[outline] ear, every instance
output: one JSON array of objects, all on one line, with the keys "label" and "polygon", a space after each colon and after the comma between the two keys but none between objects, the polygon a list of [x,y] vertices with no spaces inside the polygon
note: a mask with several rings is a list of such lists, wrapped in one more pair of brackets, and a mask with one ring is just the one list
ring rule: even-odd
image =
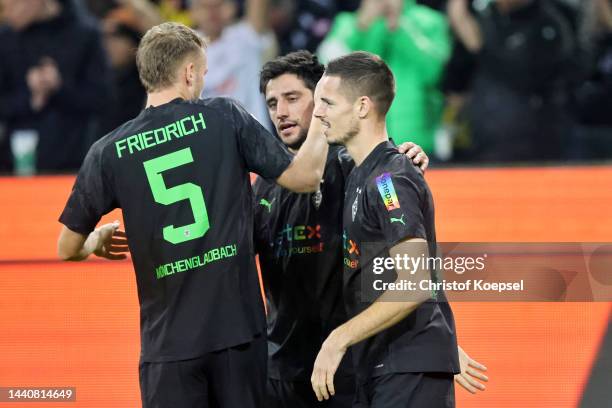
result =
[{"label": "ear", "polygon": [[360,119],[365,119],[373,108],[373,104],[370,98],[366,96],[361,96],[363,97],[358,98],[356,102],[357,113]]},{"label": "ear", "polygon": [[190,86],[194,84],[195,76],[195,65],[191,62],[190,62],[185,65],[184,69],[185,81],[186,85]]}]

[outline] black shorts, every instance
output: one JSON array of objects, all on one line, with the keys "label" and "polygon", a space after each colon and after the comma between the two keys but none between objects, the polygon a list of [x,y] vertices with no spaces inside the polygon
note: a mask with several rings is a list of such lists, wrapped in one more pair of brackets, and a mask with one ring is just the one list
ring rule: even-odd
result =
[{"label": "black shorts", "polygon": [[336,394],[327,401],[318,402],[310,381],[284,381],[272,379],[268,379],[268,395],[267,408],[351,408],[355,395],[355,378],[350,376],[334,378],[334,383]]},{"label": "black shorts", "polygon": [[258,336],[252,342],[215,352],[208,353],[200,358],[173,362],[141,362],[139,367],[142,408],[264,408],[267,371],[267,344],[264,336]]},{"label": "black shorts", "polygon": [[454,375],[450,373],[394,373],[372,378],[366,383],[359,386],[353,408],[455,408],[454,383]]}]

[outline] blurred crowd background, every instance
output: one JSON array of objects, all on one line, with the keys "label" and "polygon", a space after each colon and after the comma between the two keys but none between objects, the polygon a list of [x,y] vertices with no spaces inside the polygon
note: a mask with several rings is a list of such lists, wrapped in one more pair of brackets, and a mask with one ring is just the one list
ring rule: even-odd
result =
[{"label": "blurred crowd background", "polygon": [[438,164],[569,163],[612,159],[612,0],[179,0],[0,0],[0,174],[22,174],[75,172],[91,143],[140,112],[146,98],[135,66],[135,53],[140,37],[150,27],[164,21],[178,21],[193,27],[207,36],[209,69],[203,97],[224,95],[234,97],[271,130],[264,100],[257,87],[260,67],[275,56],[302,49],[313,51],[323,63],[352,50],[369,50],[385,59],[396,75],[397,96],[388,117],[388,133],[397,143],[409,140],[420,144]]}]

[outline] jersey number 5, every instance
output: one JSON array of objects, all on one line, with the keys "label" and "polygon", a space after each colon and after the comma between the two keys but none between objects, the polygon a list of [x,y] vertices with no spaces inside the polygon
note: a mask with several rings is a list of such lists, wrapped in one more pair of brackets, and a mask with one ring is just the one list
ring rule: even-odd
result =
[{"label": "jersey number 5", "polygon": [[165,171],[194,162],[190,147],[158,157],[147,161],[143,163],[153,196],[156,202],[163,205],[170,205],[183,200],[189,200],[194,219],[194,223],[189,225],[177,227],[170,225],[163,227],[163,236],[165,240],[173,244],[177,244],[200,238],[205,235],[210,226],[207,211],[203,194],[201,187],[192,183],[185,183],[169,188],[166,187],[162,174]]}]

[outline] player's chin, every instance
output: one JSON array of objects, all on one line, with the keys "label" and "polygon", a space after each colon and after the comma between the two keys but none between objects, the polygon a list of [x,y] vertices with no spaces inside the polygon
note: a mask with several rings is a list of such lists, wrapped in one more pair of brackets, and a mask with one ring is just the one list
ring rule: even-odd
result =
[{"label": "player's chin", "polygon": [[336,136],[329,132],[329,130],[324,131],[324,133],[325,136],[328,144],[340,144],[341,140],[341,138],[336,137]]},{"label": "player's chin", "polygon": [[299,142],[300,137],[300,133],[297,127],[291,130],[291,132],[287,134],[288,133],[281,132],[280,135],[281,140],[285,145],[290,146],[294,145]]}]

